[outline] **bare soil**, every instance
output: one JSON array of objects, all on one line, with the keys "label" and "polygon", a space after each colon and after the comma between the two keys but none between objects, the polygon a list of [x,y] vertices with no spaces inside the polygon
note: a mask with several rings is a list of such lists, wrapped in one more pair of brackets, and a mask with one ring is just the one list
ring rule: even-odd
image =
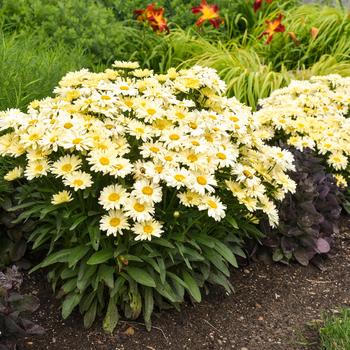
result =
[{"label": "bare soil", "polygon": [[41,307],[33,318],[46,328],[46,334],[41,337],[26,338],[22,343],[22,348],[37,350],[93,350],[176,350],[180,349],[197,350],[235,349],[240,350],[319,350],[317,327],[323,312],[335,310],[340,307],[350,305],[350,235],[343,232],[337,241],[332,257],[325,260],[320,269],[312,265],[305,267],[297,265],[286,266],[277,264],[267,265],[260,262],[254,262],[232,273],[231,281],[237,292],[229,296],[220,288],[212,287],[202,303],[197,305],[184,305],[180,313],[174,310],[163,311],[155,315],[151,332],[146,331],[141,322],[122,321],[118,328],[111,337],[101,332],[101,320],[97,321],[91,329],[87,330],[83,328],[81,316],[77,313],[64,322],[60,316],[59,301],[54,298],[43,274],[38,273],[26,281],[26,290],[34,292],[40,299]]}]

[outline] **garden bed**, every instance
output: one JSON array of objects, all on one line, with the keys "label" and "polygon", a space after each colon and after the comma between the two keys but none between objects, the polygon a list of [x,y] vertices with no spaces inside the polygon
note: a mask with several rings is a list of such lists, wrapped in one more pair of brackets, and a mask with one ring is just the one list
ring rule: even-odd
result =
[{"label": "garden bed", "polygon": [[[294,265],[288,267],[281,264],[265,265],[260,262],[253,262],[232,274],[231,282],[235,287],[236,293],[228,297],[221,288],[211,288],[209,294],[200,305],[192,306],[188,304],[182,307],[181,313],[172,310],[155,315],[151,332],[147,332],[142,323],[123,321],[111,337],[101,332],[100,319],[89,331],[83,328],[81,317],[76,313],[66,321],[62,321],[59,308],[59,301],[53,298],[43,273],[33,274],[26,282],[25,290],[35,292],[41,301],[41,307],[33,318],[47,329],[46,336],[27,338],[24,344],[25,349],[96,350],[130,350],[147,349],[152,350],[173,349],[213,349],[286,350],[314,350],[318,349],[317,325],[320,321],[321,314],[326,310],[333,310],[344,305],[350,305],[350,274],[349,263],[350,235],[345,231],[337,241],[332,257],[323,261],[320,269],[312,265],[305,267]],[[349,227],[348,221],[343,227]],[[311,328],[310,323],[316,326]]]}]

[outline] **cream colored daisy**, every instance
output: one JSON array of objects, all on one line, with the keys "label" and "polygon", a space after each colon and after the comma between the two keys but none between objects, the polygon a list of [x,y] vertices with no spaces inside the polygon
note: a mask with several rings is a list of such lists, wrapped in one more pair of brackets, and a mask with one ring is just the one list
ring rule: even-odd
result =
[{"label": "cream colored daisy", "polygon": [[58,205],[60,204],[69,202],[73,200],[71,193],[68,191],[64,190],[57,193],[52,196],[51,203],[54,205]]},{"label": "cream colored daisy", "polygon": [[226,207],[220,200],[217,196],[203,196],[202,199],[201,204],[198,206],[199,210],[207,210],[208,212],[208,216],[214,218],[215,221],[220,221],[226,216],[225,211]]},{"label": "cream colored daisy", "polygon": [[152,218],[152,214],[154,214],[154,206],[150,203],[142,202],[138,199],[132,196],[128,199],[128,200],[125,205],[126,214],[131,218],[136,221],[140,222],[153,219]]},{"label": "cream colored daisy", "polygon": [[99,199],[99,204],[102,205],[105,210],[118,209],[123,205],[124,205],[128,197],[128,195],[126,191],[122,186],[117,184],[113,184],[106,187],[101,191]]},{"label": "cream colored daisy", "polygon": [[149,241],[154,237],[160,237],[163,232],[162,224],[157,221],[153,220],[150,220],[139,223],[137,223],[132,227],[132,231],[137,235],[135,239],[136,241],[141,240],[149,240]]},{"label": "cream colored daisy", "polygon": [[85,172],[81,171],[76,171],[74,172],[69,174],[64,178],[63,183],[67,186],[68,186],[72,187],[75,191],[87,188],[92,186],[92,184],[93,184],[91,175]]},{"label": "cream colored daisy", "polygon": [[38,177],[45,176],[47,175],[50,167],[49,162],[47,159],[43,158],[44,159],[32,161],[28,161],[28,163],[24,173],[25,177],[29,180],[31,180]]},{"label": "cream colored daisy", "polygon": [[180,203],[187,207],[191,207],[200,205],[201,203],[202,196],[195,192],[189,191],[185,191],[187,192],[180,193],[176,196],[180,199]]},{"label": "cream colored daisy", "polygon": [[51,168],[51,172],[59,177],[63,177],[64,176],[80,169],[80,164],[81,166],[82,161],[78,156],[74,155],[67,155],[59,158],[57,161],[52,164]]},{"label": "cream colored daisy", "polygon": [[133,187],[134,187],[132,194],[142,202],[155,203],[161,202],[162,198],[162,188],[158,185],[147,180],[141,180],[135,182]]},{"label": "cream colored daisy", "polygon": [[13,181],[17,179],[22,177],[24,172],[24,171],[23,167],[19,166],[18,166],[8,172],[7,173],[4,177],[5,180],[8,181]]},{"label": "cream colored daisy", "polygon": [[102,231],[106,231],[107,236],[111,235],[116,236],[117,236],[117,234],[123,235],[123,230],[125,230],[129,229],[129,224],[127,218],[124,213],[120,210],[110,210],[107,215],[102,216],[101,220],[100,221],[100,228]]}]

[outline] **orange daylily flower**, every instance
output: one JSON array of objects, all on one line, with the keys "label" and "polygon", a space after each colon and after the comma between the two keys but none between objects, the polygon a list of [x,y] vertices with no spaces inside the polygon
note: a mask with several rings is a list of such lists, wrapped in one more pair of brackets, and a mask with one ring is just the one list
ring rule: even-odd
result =
[{"label": "orange daylily flower", "polygon": [[[263,1],[263,0],[255,0],[254,5],[253,3],[254,12],[256,12],[261,8]],[[273,0],[271,0],[265,0],[269,5],[272,1]]]},{"label": "orange daylily flower", "polygon": [[138,16],[136,20],[143,21],[147,21],[154,31],[158,31],[161,32],[165,31],[169,32],[169,29],[167,25],[167,21],[165,17],[164,16],[164,8],[162,7],[156,8],[154,3],[147,5],[146,9],[136,10],[135,9],[134,14]]},{"label": "orange daylily flower", "polygon": [[288,32],[288,34],[290,37],[294,42],[297,46],[301,44],[296,35],[294,32]]},{"label": "orange daylily flower", "polygon": [[266,42],[264,43],[268,44],[272,41],[273,35],[278,32],[283,32],[285,31],[285,27],[281,22],[283,18],[283,16],[281,13],[279,16],[272,20],[271,21],[267,20],[265,22],[267,26],[267,29],[257,38],[259,39],[266,35],[268,36]]},{"label": "orange daylily flower", "polygon": [[196,26],[201,26],[205,21],[209,21],[215,28],[219,28],[219,27],[224,21],[220,17],[218,11],[219,13],[219,9],[218,5],[208,4],[206,0],[201,0],[201,4],[199,6],[195,7],[192,8],[192,13],[196,14],[203,13],[200,17],[196,22]]},{"label": "orange daylily flower", "polygon": [[319,33],[319,29],[315,27],[312,27],[310,31],[310,36],[311,34],[312,39],[316,39],[316,37],[317,37]]}]

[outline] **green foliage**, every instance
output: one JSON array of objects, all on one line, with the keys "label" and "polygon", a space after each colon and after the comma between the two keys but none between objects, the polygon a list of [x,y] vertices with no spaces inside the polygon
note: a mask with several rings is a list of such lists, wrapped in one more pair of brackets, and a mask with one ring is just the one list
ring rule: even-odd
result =
[{"label": "green foliage", "polygon": [[28,313],[33,312],[39,308],[39,301],[35,296],[29,295],[21,295],[18,291],[22,283],[23,279],[22,275],[14,265],[12,268],[7,268],[6,272],[0,272],[0,331],[1,349],[10,349],[17,348],[13,343],[11,347],[11,339],[6,339],[9,337],[14,337],[16,342],[20,336],[26,336],[32,334],[42,334],[44,331],[42,327],[34,323],[23,317],[23,313]]},{"label": "green foliage", "polygon": [[[219,224],[194,210],[191,216],[186,207],[186,215],[170,215],[174,208],[180,208],[179,203],[173,203],[167,214],[168,219],[165,225],[166,236],[162,238],[155,238],[148,242],[136,241],[128,235],[119,236],[112,240],[99,230],[98,223],[100,214],[97,203],[91,200],[87,201],[89,195],[87,191],[81,201],[71,202],[69,207],[63,204],[59,207],[47,204],[51,195],[50,190],[37,192],[38,185],[43,190],[45,183],[23,185],[19,190],[18,198],[21,204],[11,210],[23,210],[17,221],[32,219],[38,224],[28,239],[35,249],[40,248],[49,252],[45,260],[32,270],[47,267],[51,270],[48,275],[54,289],[63,300],[62,309],[62,318],[67,318],[76,307],[84,316],[84,326],[90,327],[98,314],[105,312],[103,324],[104,330],[111,333],[118,322],[120,313],[130,319],[137,319],[142,313],[148,330],[151,326],[151,314],[155,308],[162,309],[171,306],[178,309],[187,294],[193,302],[201,302],[201,289],[207,283],[220,285],[230,292],[234,289],[229,280],[229,266],[237,267],[236,255],[245,257],[242,248],[244,237],[259,237],[261,233],[244,219],[236,221],[232,215],[239,216],[239,207],[232,206],[228,215],[229,220]],[[84,204],[86,211],[81,211]]]},{"label": "green foliage", "polygon": [[132,53],[132,49],[128,48],[131,36],[136,36],[132,28],[126,27],[122,22],[117,22],[112,11],[96,1],[74,0],[65,1],[55,0],[41,1],[43,0],[21,0],[17,1],[7,0],[0,0],[0,17],[2,20],[4,28],[9,31],[23,31],[27,33],[33,30],[37,31],[42,35],[42,39],[50,37],[54,46],[56,42],[62,42],[72,49],[78,46],[82,48],[92,55],[96,63],[101,61],[108,62],[117,58],[124,59]]},{"label": "green foliage", "polygon": [[35,99],[40,99],[51,94],[54,87],[63,75],[69,71],[78,69],[87,66],[91,66],[91,62],[89,58],[84,55],[82,50],[78,48],[71,49],[61,43],[52,41],[46,37],[33,34],[10,34],[2,33],[0,36],[0,70],[1,74],[0,85],[0,110],[17,107],[22,109],[31,101]]},{"label": "green foliage", "polygon": [[326,316],[324,324],[319,330],[321,341],[321,350],[350,350],[350,309],[344,308],[337,314],[330,316]]}]

